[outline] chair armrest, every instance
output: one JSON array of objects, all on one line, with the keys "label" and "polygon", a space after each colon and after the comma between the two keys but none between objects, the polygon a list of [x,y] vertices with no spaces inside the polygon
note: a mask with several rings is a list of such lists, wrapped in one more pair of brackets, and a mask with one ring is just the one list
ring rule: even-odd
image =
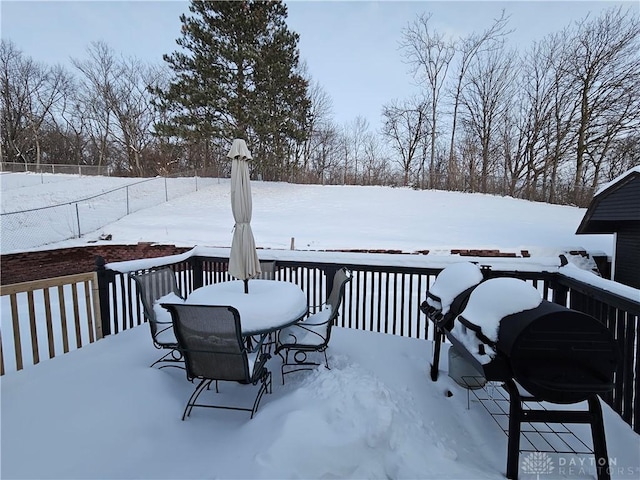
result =
[{"label": "chair armrest", "polygon": [[[330,322],[334,319],[337,313],[333,308],[330,309],[326,308],[325,309],[308,316],[302,321],[297,323],[296,325],[301,326],[320,326],[325,325]],[[327,305],[326,303],[322,305]]]},{"label": "chair armrest", "polygon": [[[278,337],[278,345],[276,348],[275,353],[277,354],[284,349],[294,348],[295,349],[298,344],[298,341],[302,339],[302,335],[299,339],[294,333],[288,333],[294,340],[293,342],[289,341],[282,341]],[[296,327],[307,332],[304,335],[312,334],[319,338],[323,343],[326,339],[325,336],[311,329],[307,328],[300,324],[295,324]]]},{"label": "chair armrest", "polygon": [[[169,325],[161,329],[158,329],[156,335],[157,335],[173,328],[173,325],[170,323]],[[163,322],[158,324],[162,325],[166,325],[168,323],[166,322]]]},{"label": "chair armrest", "polygon": [[146,310],[144,312],[143,310],[143,315],[146,320],[146,321],[154,323],[158,325],[162,325],[167,324],[165,325],[170,325],[172,324],[172,320],[167,321],[157,320],[156,316],[154,314],[153,316],[148,314]]},{"label": "chair armrest", "polygon": [[310,322],[306,321],[300,322],[296,324],[299,327],[309,330],[310,329],[305,328],[305,326],[320,326],[325,325],[330,322],[334,320],[330,316],[327,320],[317,323]]},{"label": "chair armrest", "polygon": [[327,305],[325,301],[324,303],[323,303],[319,305],[313,305],[308,307],[308,313],[313,314],[318,312],[322,310],[323,307]]},{"label": "chair armrest", "polygon": [[[307,328],[303,325],[298,325],[298,327],[323,339],[324,339],[324,336],[314,330]],[[329,322],[327,321],[319,324],[311,324],[309,325],[314,326],[326,324]]]}]

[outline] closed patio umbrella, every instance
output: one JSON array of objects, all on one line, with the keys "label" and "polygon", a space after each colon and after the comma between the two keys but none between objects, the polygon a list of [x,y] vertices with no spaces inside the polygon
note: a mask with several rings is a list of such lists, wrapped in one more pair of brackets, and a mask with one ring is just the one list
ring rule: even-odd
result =
[{"label": "closed patio umbrella", "polygon": [[252,201],[248,163],[252,157],[244,139],[235,139],[227,156],[232,159],[231,180],[231,203],[235,224],[228,268],[230,275],[244,281],[244,291],[248,294],[248,280],[261,274],[259,261],[256,250],[254,238],[250,224],[252,215]]}]

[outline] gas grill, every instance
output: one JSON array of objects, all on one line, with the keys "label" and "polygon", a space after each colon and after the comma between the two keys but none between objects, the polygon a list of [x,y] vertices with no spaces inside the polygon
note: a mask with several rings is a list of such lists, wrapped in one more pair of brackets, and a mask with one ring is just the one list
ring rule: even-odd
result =
[{"label": "gas grill", "polygon": [[[613,389],[613,379],[619,356],[617,346],[610,332],[593,317],[541,299],[535,288],[518,279],[510,278],[497,278],[485,279],[488,273],[475,266],[456,267],[457,276],[447,272],[452,266],[439,273],[421,308],[435,327],[434,355],[430,373],[433,381],[437,380],[441,344],[445,337],[470,366],[484,377],[482,381],[500,382],[509,394],[509,416],[507,466],[506,473],[508,478],[517,480],[521,424],[537,422],[562,423],[590,423],[598,478],[604,480],[609,478],[607,449],[601,409],[598,396]],[[553,404],[574,404],[585,400],[589,410],[546,409],[536,410],[526,408],[524,402],[547,402]],[[491,318],[491,314],[500,313],[500,318]]]}]

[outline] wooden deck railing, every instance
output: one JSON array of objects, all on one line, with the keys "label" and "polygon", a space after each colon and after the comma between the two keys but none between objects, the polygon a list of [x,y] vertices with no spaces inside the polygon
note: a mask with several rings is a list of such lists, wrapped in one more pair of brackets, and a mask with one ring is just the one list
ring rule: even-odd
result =
[{"label": "wooden deck railing", "polygon": [[[0,334],[0,374],[4,375],[6,370],[22,370],[28,360],[22,350],[31,350],[31,363],[35,365],[41,361],[41,356],[48,354],[49,359],[102,338],[102,324],[98,294],[98,281],[96,272],[87,273],[0,286],[0,298],[9,305],[3,305],[3,311],[11,310],[10,319],[3,316]],[[46,345],[46,352],[42,351],[42,344]],[[7,335],[14,341],[7,342]]]}]

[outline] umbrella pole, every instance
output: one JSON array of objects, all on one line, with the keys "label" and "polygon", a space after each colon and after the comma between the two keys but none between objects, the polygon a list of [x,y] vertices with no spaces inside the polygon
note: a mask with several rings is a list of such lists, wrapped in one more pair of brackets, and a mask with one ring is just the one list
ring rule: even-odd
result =
[{"label": "umbrella pole", "polygon": [[249,280],[247,279],[245,279],[243,280],[244,284],[244,293],[247,294],[249,293],[248,288],[248,284]]}]

